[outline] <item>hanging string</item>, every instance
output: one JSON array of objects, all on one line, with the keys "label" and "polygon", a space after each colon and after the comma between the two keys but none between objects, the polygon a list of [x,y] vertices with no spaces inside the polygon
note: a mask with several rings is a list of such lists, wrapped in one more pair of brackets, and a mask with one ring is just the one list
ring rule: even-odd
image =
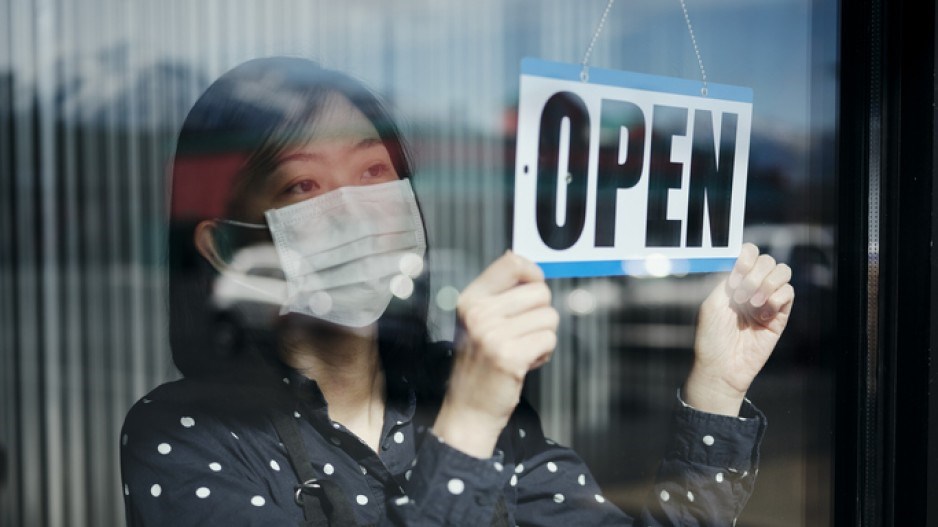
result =
[{"label": "hanging string", "polygon": [[588,82],[589,78],[588,67],[589,69],[589,60],[597,39],[602,31],[609,13],[615,0],[608,0],[607,4],[594,33],[587,49],[581,62],[582,66],[580,76],[581,81]]},{"label": "hanging string", "polygon": [[701,95],[705,97],[708,95],[708,82],[706,73],[698,46],[685,2],[685,0],[680,0],[681,5],[684,17],[695,53],[698,64],[701,74],[703,85],[701,89]]}]

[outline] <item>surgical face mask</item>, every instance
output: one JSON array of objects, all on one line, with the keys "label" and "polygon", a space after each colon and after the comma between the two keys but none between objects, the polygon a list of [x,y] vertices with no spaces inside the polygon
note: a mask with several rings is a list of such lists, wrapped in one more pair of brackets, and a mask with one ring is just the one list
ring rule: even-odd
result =
[{"label": "surgical face mask", "polygon": [[402,180],[372,185],[343,187],[325,194],[283,208],[269,210],[265,214],[286,280],[286,292],[280,313],[285,314],[291,312],[303,314],[344,326],[363,327],[375,322],[384,312],[395,294],[404,298],[412,294],[413,280],[422,270],[426,244],[418,207],[409,180]]}]

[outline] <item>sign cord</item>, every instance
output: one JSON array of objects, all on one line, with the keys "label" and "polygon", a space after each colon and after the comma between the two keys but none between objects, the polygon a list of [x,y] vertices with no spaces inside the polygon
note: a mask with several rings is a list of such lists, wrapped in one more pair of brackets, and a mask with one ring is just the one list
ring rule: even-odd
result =
[{"label": "sign cord", "polygon": [[589,66],[589,60],[595,44],[599,36],[603,29],[609,13],[613,5],[615,0],[608,0],[607,4],[604,10],[594,33],[581,62],[582,68],[581,67],[580,77],[581,81],[588,82],[589,78],[589,74],[588,70]]},{"label": "sign cord", "polygon": [[705,98],[708,94],[708,82],[700,51],[696,40],[693,28],[686,5],[685,0],[679,0],[683,11],[683,15],[685,20],[696,57],[701,74],[703,85],[701,89],[701,93]]}]

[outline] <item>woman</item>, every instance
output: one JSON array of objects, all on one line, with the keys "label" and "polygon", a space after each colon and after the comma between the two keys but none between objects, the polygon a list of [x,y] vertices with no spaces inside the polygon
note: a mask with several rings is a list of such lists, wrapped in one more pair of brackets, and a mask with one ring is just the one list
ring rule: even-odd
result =
[{"label": "woman", "polygon": [[[519,397],[526,373],[548,361],[554,348],[558,318],[539,267],[509,251],[494,262],[460,294],[457,310],[460,331],[455,346],[428,342],[424,227],[409,182],[412,173],[397,128],[374,96],[354,80],[301,59],[275,58],[250,61],[221,76],[196,102],[181,130],[174,165],[171,247],[171,333],[174,359],[186,378],[157,388],[130,409],[120,438],[124,492],[129,525],[367,525],[729,525],[751,495],[765,419],[743,396],[770,354],[786,324],[793,300],[789,269],[746,244],[732,272],[701,306],[692,372],[675,402],[673,434],[648,504],[637,522],[609,504],[577,454],[544,438],[536,413]],[[235,291],[254,293],[254,317],[267,321],[269,330],[241,333],[218,346],[207,330]],[[280,263],[276,273],[252,271],[245,261]],[[275,311],[256,309],[263,298]]]}]

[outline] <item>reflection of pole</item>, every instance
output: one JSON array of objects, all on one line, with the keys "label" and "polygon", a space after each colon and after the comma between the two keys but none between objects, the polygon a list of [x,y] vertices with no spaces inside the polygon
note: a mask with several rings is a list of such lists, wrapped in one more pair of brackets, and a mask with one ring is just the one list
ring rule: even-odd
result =
[{"label": "reflection of pole", "polygon": [[383,28],[384,44],[382,48],[382,76],[384,80],[384,88],[383,90],[386,101],[393,109],[394,105],[394,66],[393,61],[394,37],[393,39],[394,24],[391,16],[384,16],[382,24]]}]

